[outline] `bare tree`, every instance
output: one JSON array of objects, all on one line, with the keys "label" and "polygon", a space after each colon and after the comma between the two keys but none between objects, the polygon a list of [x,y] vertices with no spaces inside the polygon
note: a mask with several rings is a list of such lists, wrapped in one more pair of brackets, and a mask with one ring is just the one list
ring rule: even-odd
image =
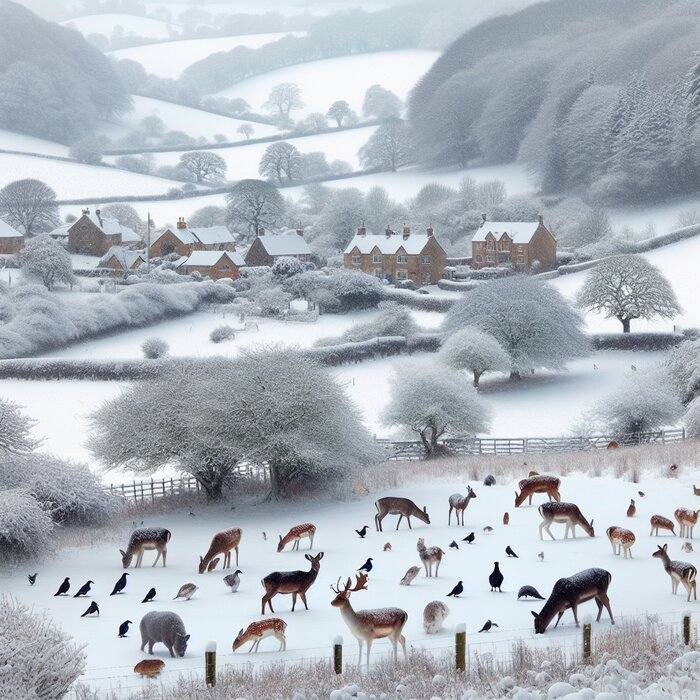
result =
[{"label": "bare tree", "polygon": [[284,181],[291,182],[300,178],[302,174],[302,159],[301,154],[297,148],[288,142],[277,142],[270,145],[265,151],[261,159],[259,167],[259,172],[262,176],[277,180],[281,185]]},{"label": "bare tree", "polygon": [[249,236],[254,237],[260,228],[273,228],[279,225],[285,208],[284,201],[276,187],[270,183],[262,180],[248,179],[239,181],[227,196],[227,218],[229,227],[244,226]]},{"label": "bare tree", "polygon": [[37,179],[24,179],[11,182],[0,190],[0,217],[14,227],[22,230],[27,237],[36,233],[51,230],[60,224],[55,190]]},{"label": "bare tree", "polygon": [[394,119],[379,127],[370,138],[368,142],[359,150],[359,157],[364,168],[382,168],[396,171],[398,167],[409,164],[411,157],[407,127],[402,120]]},{"label": "bare tree", "polygon": [[133,206],[123,203],[114,203],[103,206],[101,209],[102,216],[116,219],[121,224],[130,228],[137,233],[142,233],[145,227],[144,223]]},{"label": "bare tree", "polygon": [[338,127],[341,127],[344,119],[348,119],[354,117],[354,113],[350,108],[348,102],[344,100],[340,100],[332,103],[327,113],[327,117],[335,120]]},{"label": "bare tree", "polygon": [[39,279],[50,291],[58,283],[70,284],[74,281],[70,256],[61,244],[47,235],[39,235],[27,241],[19,257],[20,267],[26,276]]},{"label": "bare tree", "polygon": [[246,138],[246,140],[250,140],[251,137],[254,132],[254,128],[251,124],[245,123],[238,127],[237,132],[243,134]]},{"label": "bare tree", "polygon": [[165,133],[166,125],[162,119],[154,115],[150,115],[142,119],[140,123],[141,128],[151,137],[160,137]]},{"label": "bare tree", "polygon": [[577,297],[577,302],[580,307],[590,311],[604,312],[606,318],[615,318],[622,324],[624,333],[629,333],[631,320],[641,318],[648,319],[656,316],[669,319],[680,313],[681,309],[671,285],[661,272],[644,258],[634,255],[623,255],[604,259],[589,272]]},{"label": "bare tree", "polygon": [[276,112],[283,117],[288,118],[292,110],[304,107],[304,103],[301,98],[302,92],[300,87],[294,83],[288,82],[284,82],[273,87],[270,92],[267,100],[262,107],[272,112]]},{"label": "bare tree", "polygon": [[220,156],[214,153],[207,151],[196,151],[183,154],[179,160],[180,165],[189,171],[195,177],[197,184],[206,181],[214,182],[222,180],[226,173],[227,169],[226,161]]}]

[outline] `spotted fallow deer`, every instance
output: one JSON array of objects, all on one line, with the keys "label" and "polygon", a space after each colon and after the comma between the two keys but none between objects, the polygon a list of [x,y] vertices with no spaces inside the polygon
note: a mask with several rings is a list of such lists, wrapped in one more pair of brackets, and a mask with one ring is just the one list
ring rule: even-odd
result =
[{"label": "spotted fallow deer", "polygon": [[309,538],[310,542],[309,549],[313,549],[313,542],[316,531],[316,526],[309,523],[293,526],[283,538],[280,534],[277,550],[278,553],[283,551],[287,544],[294,542],[291,551],[298,550],[301,538]]},{"label": "spotted fallow deer", "polygon": [[546,493],[550,500],[560,501],[560,495],[559,490],[561,482],[559,478],[547,475],[537,475],[521,480],[518,485],[520,489],[520,495],[516,491],[515,498],[515,507],[519,507],[524,502],[527,497],[529,506],[532,504],[532,496],[536,493]]},{"label": "spotted fallow deer", "polygon": [[450,496],[448,500],[449,504],[448,523],[448,527],[451,523],[451,515],[453,510],[455,510],[456,514],[457,525],[460,525],[460,512],[461,514],[461,525],[464,526],[464,512],[468,505],[471,499],[476,498],[476,495],[470,486],[467,486],[467,492],[466,497],[459,493],[455,493]]},{"label": "spotted fallow deer", "polygon": [[414,502],[409,499],[398,497],[384,497],[375,502],[376,507],[378,512],[375,516],[375,524],[377,531],[383,531],[382,524],[383,519],[389,514],[400,516],[396,528],[398,531],[401,520],[405,517],[408,523],[409,529],[412,529],[410,521],[410,517],[415,517],[427,524],[430,524],[430,519],[425,506],[422,511]]},{"label": "spotted fallow deer", "polygon": [[230,568],[231,564],[231,550],[235,550],[236,554],[236,566],[238,566],[239,561],[239,552],[238,548],[243,531],[239,528],[231,528],[231,529],[220,532],[215,535],[212,540],[209,549],[204,557],[200,557],[199,569],[199,573],[202,574],[207,570],[214,557],[218,554],[224,554],[223,569]]},{"label": "spotted fallow deer", "polygon": [[614,555],[620,555],[624,550],[624,558],[632,558],[631,549],[635,542],[636,538],[633,532],[624,528],[616,526],[612,526],[605,530],[612,547]]},{"label": "spotted fallow deer", "polygon": [[157,550],[157,555],[153,564],[154,568],[162,555],[163,568],[166,566],[167,548],[167,544],[171,537],[171,532],[164,528],[152,527],[154,528],[142,528],[134,530],[131,535],[127,547],[127,551],[119,550],[122,557],[123,568],[129,568],[135,554],[136,558],[135,569],[141,566],[144,551],[149,550]]},{"label": "spotted fallow deer", "polygon": [[276,594],[292,594],[292,613],[294,610],[298,594],[308,611],[306,593],[316,580],[320,567],[320,561],[325,554],[321,552],[316,556],[304,555],[311,565],[311,569],[307,571],[274,572],[262,579],[261,583],[266,591],[262,599],[262,614],[265,614],[265,607],[269,604],[270,612],[274,613],[271,600]]},{"label": "spotted fallow deer", "polygon": [[693,510],[685,508],[679,508],[674,511],[674,516],[680,527],[680,536],[692,539],[694,526],[697,524],[698,516],[700,514],[700,510]]},{"label": "spotted fallow deer", "polygon": [[652,554],[652,557],[661,559],[666,573],[671,577],[672,585],[672,592],[675,596],[679,583],[683,583],[688,595],[687,602],[689,602],[692,594],[694,599],[697,600],[696,589],[696,583],[697,571],[696,567],[689,563],[675,560],[671,560],[667,552],[667,544],[661,546],[657,546],[657,551]]},{"label": "spotted fallow deer", "polygon": [[576,504],[563,502],[550,502],[540,505],[539,512],[543,519],[539,527],[540,540],[543,540],[543,529],[549,534],[552,539],[555,539],[551,532],[550,527],[553,522],[565,524],[565,539],[567,539],[570,530],[574,539],[575,537],[575,526],[580,526],[590,537],[594,537],[593,519],[589,524]]},{"label": "spotted fallow deer", "polygon": [[350,593],[367,589],[367,574],[356,575],[356,583],[352,587],[351,578],[347,579],[345,586],[341,590],[339,578],[335,587],[331,586],[331,590],[337,595],[330,604],[340,609],[341,615],[352,633],[358,641],[360,658],[359,663],[361,663],[363,641],[367,646],[366,661],[368,667],[371,647],[374,640],[388,637],[392,643],[394,659],[397,660],[397,643],[401,644],[404,655],[407,659],[405,636],[401,633],[409,616],[403,609],[392,607],[355,611],[349,601]]},{"label": "spotted fallow deer", "polygon": [[244,630],[241,629],[233,643],[232,648],[234,652],[247,642],[252,641],[253,643],[248,652],[257,652],[261,641],[266,637],[273,636],[280,642],[279,652],[286,650],[286,642],[285,631],[288,624],[279,618],[271,618],[269,619],[253,622]]},{"label": "spotted fallow deer", "polygon": [[675,537],[675,526],[671,520],[661,515],[656,514],[650,517],[650,521],[651,527],[650,536],[657,535],[658,537],[660,529],[670,531]]}]

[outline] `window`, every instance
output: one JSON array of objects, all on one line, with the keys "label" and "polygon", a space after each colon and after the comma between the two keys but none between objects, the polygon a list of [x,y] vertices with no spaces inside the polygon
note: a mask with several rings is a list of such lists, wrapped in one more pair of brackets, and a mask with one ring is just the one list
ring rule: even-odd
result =
[{"label": "window", "polygon": [[398,255],[397,258],[397,263],[400,264],[407,264],[408,262],[408,256],[404,254],[405,255]]},{"label": "window", "polygon": [[524,255],[520,254],[518,254],[517,257],[517,262],[522,264],[523,262],[524,264]]},{"label": "window", "polygon": [[487,249],[492,250],[493,250],[494,246],[493,244],[493,240],[488,240],[487,243]]},{"label": "window", "polygon": [[357,255],[353,255],[352,258],[352,264],[355,265],[360,265],[361,263],[361,256]]},{"label": "window", "polygon": [[479,249],[483,249],[483,242],[478,242],[477,244],[477,248]]},{"label": "window", "polygon": [[382,255],[380,254],[374,254],[373,257],[373,263],[381,263],[382,261]]},{"label": "window", "polygon": [[491,255],[487,255],[486,259],[487,263],[493,263],[493,256]]},{"label": "window", "polygon": [[381,279],[383,275],[383,272],[381,268],[375,268],[373,271],[374,276]]},{"label": "window", "polygon": [[423,257],[422,255],[421,262],[423,264],[430,264],[431,262],[431,256],[429,255],[424,255]]},{"label": "window", "polygon": [[231,270],[230,266],[226,265],[224,265],[219,268],[221,272],[228,272]]},{"label": "window", "polygon": [[421,275],[421,283],[424,284],[430,284],[432,283],[431,274],[427,272],[423,272]]},{"label": "window", "polygon": [[407,271],[405,270],[398,270],[397,273],[397,280],[406,280],[407,278]]},{"label": "window", "polygon": [[517,252],[519,253],[523,253],[524,248],[522,247],[524,246],[521,245],[517,246]]},{"label": "window", "polygon": [[482,261],[482,257],[481,255],[477,255],[475,259],[477,263],[481,263]]}]

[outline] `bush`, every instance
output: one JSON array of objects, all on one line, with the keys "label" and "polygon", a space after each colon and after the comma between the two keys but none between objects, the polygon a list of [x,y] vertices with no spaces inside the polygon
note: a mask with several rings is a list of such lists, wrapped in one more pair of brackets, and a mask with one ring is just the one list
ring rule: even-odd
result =
[{"label": "bush", "polygon": [[6,562],[17,562],[24,559],[39,558],[48,552],[50,545],[50,539],[54,525],[49,514],[28,491],[19,488],[0,491],[0,558]]},{"label": "bush", "polygon": [[235,338],[235,332],[234,328],[230,326],[225,325],[215,328],[210,334],[210,338],[211,342],[215,343],[219,343],[225,341],[230,340]]},{"label": "bush", "polygon": [[590,336],[592,347],[597,350],[619,349],[624,350],[642,350],[647,351],[664,350],[678,346],[687,339],[684,335],[673,333],[616,333],[596,334]]},{"label": "bush", "polygon": [[291,295],[278,288],[263,289],[257,296],[256,301],[263,316],[277,316],[288,309]]},{"label": "bush", "polygon": [[159,338],[148,338],[142,343],[141,348],[145,357],[148,359],[158,359],[168,354],[169,346],[167,342]]},{"label": "bush", "polygon": [[356,324],[337,337],[323,338],[316,342],[317,346],[331,346],[349,342],[353,343],[390,336],[409,338],[415,334],[418,328],[416,323],[409,311],[389,302],[383,302],[382,313],[374,320]]},{"label": "bush", "polygon": [[700,436],[700,397],[696,397],[689,404],[686,412],[683,418],[683,422],[686,428],[688,437],[695,438]]},{"label": "bush", "polygon": [[287,256],[283,256],[276,259],[272,267],[272,272],[275,277],[280,278],[288,278],[301,273],[305,270],[304,264],[295,257]]},{"label": "bush", "polygon": [[337,272],[328,278],[328,283],[327,287],[328,295],[325,301],[324,312],[343,312],[373,308],[377,307],[382,297],[382,283],[374,277],[360,272],[342,270]]}]

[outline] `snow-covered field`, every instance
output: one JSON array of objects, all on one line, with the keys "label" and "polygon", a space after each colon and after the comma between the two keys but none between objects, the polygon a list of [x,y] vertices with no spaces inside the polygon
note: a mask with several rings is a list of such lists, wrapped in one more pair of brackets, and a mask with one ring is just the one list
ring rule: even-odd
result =
[{"label": "snow-covered field", "polygon": [[[289,16],[306,13],[316,16],[322,16],[357,7],[361,4],[366,11],[380,10],[388,6],[393,2],[379,2],[375,0],[358,2],[352,0],[344,2],[325,2],[321,0],[264,0],[260,2],[251,2],[244,0],[223,0],[219,2],[197,3],[197,8],[212,14],[262,14],[268,12],[276,12],[280,14]],[[169,11],[175,17],[193,6],[191,2],[160,2],[156,0],[143,3],[150,14],[160,9]]]},{"label": "snow-covered field", "polygon": [[103,34],[109,38],[116,27],[121,27],[126,35],[133,35],[155,39],[168,39],[179,35],[182,29],[180,25],[150,18],[127,14],[107,14],[87,15],[69,20],[61,24],[78,30],[85,36],[92,34]]},{"label": "snow-covered field", "polygon": [[69,148],[65,145],[55,142],[18,133],[5,130],[0,130],[0,150],[11,150],[45,155],[64,156],[68,156],[69,152]]}]

